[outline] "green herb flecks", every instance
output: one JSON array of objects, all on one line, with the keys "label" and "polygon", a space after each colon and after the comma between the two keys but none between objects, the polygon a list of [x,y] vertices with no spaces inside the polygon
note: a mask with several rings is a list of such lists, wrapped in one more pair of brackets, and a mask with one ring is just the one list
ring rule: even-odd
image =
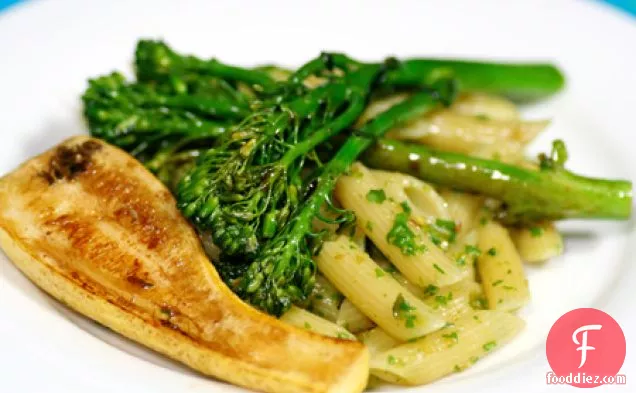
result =
[{"label": "green herb flecks", "polygon": [[486,343],[482,346],[484,350],[484,351],[488,352],[495,348],[497,345],[496,341],[490,341]]},{"label": "green herb flecks", "polygon": [[402,294],[399,294],[396,299],[393,305],[393,317],[405,321],[405,327],[410,328],[414,328],[417,317],[413,312],[417,309],[408,303]]},{"label": "green herb flecks", "polygon": [[406,202],[402,202],[400,205],[403,211],[398,213],[395,217],[393,226],[387,235],[387,241],[391,244],[399,248],[403,255],[412,256],[425,252],[427,250],[425,245],[418,243],[416,235],[408,225],[411,213],[411,209]]},{"label": "green herb flecks", "polygon": [[368,201],[374,203],[379,204],[383,203],[386,199],[386,194],[384,190],[382,189],[372,189],[367,193],[366,198]]}]

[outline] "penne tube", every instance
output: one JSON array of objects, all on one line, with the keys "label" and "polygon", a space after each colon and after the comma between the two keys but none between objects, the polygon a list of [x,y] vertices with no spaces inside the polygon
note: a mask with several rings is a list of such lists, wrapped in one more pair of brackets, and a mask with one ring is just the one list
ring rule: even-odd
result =
[{"label": "penne tube", "polygon": [[446,256],[441,248],[434,244],[425,219],[413,214],[411,205],[406,201],[399,201],[387,196],[385,191],[369,170],[360,164],[353,165],[351,175],[341,177],[338,181],[335,194],[343,207],[354,211],[366,235],[408,280],[420,286],[431,284],[440,286],[449,285],[464,278],[468,272],[459,268],[456,263]]},{"label": "penne tube", "polygon": [[477,262],[478,271],[481,278],[484,293],[488,303],[488,308],[492,309],[509,311],[518,309],[529,301],[529,290],[521,259],[513,242],[505,228],[495,221],[491,221],[479,228],[479,234],[478,247],[482,250]]},{"label": "penne tube", "polygon": [[389,382],[407,385],[417,385],[429,383],[452,373],[461,371],[469,367],[483,357],[499,348],[509,341],[521,331],[524,325],[523,320],[513,314],[500,311],[474,311],[464,315],[453,324],[413,342],[400,345],[380,353],[372,354],[370,361],[370,370],[373,375]]},{"label": "penne tube", "polygon": [[523,228],[510,228],[510,235],[523,261],[530,263],[534,263],[543,262],[551,258],[562,255],[564,247],[563,238],[556,228],[553,222],[542,222],[531,227]]},{"label": "penne tube", "polygon": [[371,356],[375,355],[390,349],[402,343],[401,342],[388,334],[383,330],[379,326],[374,328],[366,331],[358,335],[358,340],[362,342],[367,348]]},{"label": "penne tube", "polygon": [[522,159],[522,148],[548,126],[549,122],[545,120],[533,121],[499,121],[479,119],[473,116],[460,115],[449,110],[441,110],[432,115],[423,117],[391,131],[388,136],[397,139],[418,142],[442,150],[474,155],[490,159],[499,157],[504,161],[517,161]]},{"label": "penne tube", "polygon": [[315,284],[309,299],[309,305],[308,309],[315,314],[332,322],[336,322],[341,304],[343,300],[343,296],[325,277],[320,274],[317,274]]},{"label": "penne tube", "polygon": [[514,121],[520,119],[520,113],[514,103],[502,97],[487,94],[477,93],[468,93],[460,96],[450,108],[454,112],[463,115],[501,121]]},{"label": "penne tube", "polygon": [[454,146],[454,150],[466,148],[470,151],[477,145],[490,145],[502,140],[508,140],[517,141],[525,145],[532,140],[550,124],[549,120],[536,120],[528,121],[516,120],[508,121],[481,119],[473,116],[467,116],[455,113],[450,110],[440,110],[432,114],[418,119],[401,127],[395,129],[390,132],[391,137],[398,139],[419,141],[438,148],[451,147],[452,151],[454,142],[462,146]]},{"label": "penne tube", "polygon": [[346,298],[342,303],[337,318],[336,323],[354,334],[373,328],[376,324],[364,314],[352,303]]},{"label": "penne tube", "polygon": [[293,306],[287,312],[280,317],[280,320],[297,327],[301,328],[326,336],[350,340],[356,340],[356,337],[350,332],[343,327],[318,316],[306,310]]},{"label": "penne tube", "polygon": [[418,337],[436,330],[444,326],[445,322],[439,315],[415,296],[405,289],[366,254],[345,236],[340,236],[336,240],[325,242],[320,253],[315,259],[318,269],[337,288],[361,311],[389,334],[397,339],[406,340]]}]

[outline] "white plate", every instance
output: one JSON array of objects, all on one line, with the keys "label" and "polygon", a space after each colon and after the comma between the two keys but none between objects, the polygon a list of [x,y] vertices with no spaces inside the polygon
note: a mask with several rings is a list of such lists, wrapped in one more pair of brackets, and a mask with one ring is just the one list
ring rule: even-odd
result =
[{"label": "white plate", "polygon": [[[548,102],[528,109],[529,114],[555,116],[554,124],[536,146],[546,150],[550,138],[561,137],[567,140],[571,155],[570,167],[583,174],[636,179],[636,158],[632,147],[636,101],[636,24],[628,17],[602,5],[579,1],[484,1],[349,3],[315,1],[304,5],[299,2],[121,1],[96,2],[70,0],[26,3],[0,15],[0,110],[1,116],[0,173],[5,173],[27,158],[74,134],[86,132],[80,117],[79,97],[87,78],[116,69],[127,69],[138,37],[164,37],[179,50],[242,64],[278,61],[294,66],[325,49],[343,51],[360,58],[377,59],[387,54],[548,60],[557,62],[569,76],[566,92]],[[35,288],[0,254],[0,392],[234,392],[242,390],[203,377],[122,338],[69,311]],[[567,310],[589,306],[601,308],[615,317],[626,332],[629,349],[622,373],[636,372],[636,316],[633,305],[636,270],[632,263],[634,234],[633,223],[571,222],[562,226],[567,238],[565,256],[528,270],[533,300],[523,313],[529,325],[520,338],[467,371],[447,378],[431,386],[403,390],[423,392],[523,392],[558,391],[562,388],[545,386],[545,374],[549,369],[544,352],[545,337],[552,323]],[[626,389],[615,385],[606,389]]]}]

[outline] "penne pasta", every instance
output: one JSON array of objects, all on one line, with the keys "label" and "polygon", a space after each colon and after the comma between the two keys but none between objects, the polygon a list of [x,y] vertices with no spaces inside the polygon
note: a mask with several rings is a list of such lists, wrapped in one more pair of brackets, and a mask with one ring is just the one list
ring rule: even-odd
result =
[{"label": "penne pasta", "polygon": [[527,303],[529,299],[528,285],[521,259],[506,229],[497,222],[491,221],[479,228],[479,236],[478,247],[482,250],[477,262],[478,271],[482,281],[482,285],[489,309],[504,310],[508,311],[518,309]]},{"label": "penne pasta", "polygon": [[416,385],[429,383],[447,375],[464,370],[486,355],[492,352],[506,343],[521,331],[524,325],[523,320],[512,314],[500,311],[474,311],[464,315],[454,323],[440,330],[415,341],[397,346],[380,353],[372,354],[370,361],[370,367],[372,375],[393,383],[409,385]]},{"label": "penne pasta", "polygon": [[543,262],[551,258],[562,255],[564,247],[563,238],[552,222],[543,222],[527,228],[510,228],[510,235],[523,261],[531,263]]},{"label": "penne pasta", "polygon": [[298,307],[292,306],[287,312],[280,317],[281,320],[291,325],[301,328],[326,336],[350,340],[356,340],[355,336],[345,328]]},{"label": "penne pasta", "polygon": [[336,323],[354,334],[363,331],[373,328],[376,324],[364,314],[352,303],[346,298],[342,303],[338,313]]},{"label": "penne pasta", "polygon": [[452,111],[462,115],[471,116],[493,120],[504,121],[512,121],[520,119],[520,114],[515,104],[508,100],[502,97],[478,93],[470,93],[461,95],[451,107]]},{"label": "penne pasta", "polygon": [[[441,110],[432,115],[423,117],[400,128],[395,129],[390,133],[391,137],[398,139],[419,141],[438,148],[451,147],[444,150],[464,149],[473,150],[475,146],[495,144],[499,141],[504,140],[518,141],[524,145],[531,141],[550,124],[548,120],[534,120],[530,121],[512,120],[508,121],[484,119],[458,114],[448,110]],[[454,142],[461,146],[452,146]]]},{"label": "penne pasta", "polygon": [[415,296],[406,290],[367,255],[345,236],[340,236],[336,240],[325,242],[320,253],[315,259],[318,268],[345,296],[355,306],[389,334],[397,339],[406,340],[418,337],[441,328],[446,323],[439,315]]},{"label": "penne pasta", "polygon": [[396,346],[402,343],[401,342],[388,334],[383,330],[379,326],[359,334],[358,338],[367,348],[371,356],[378,354]]},{"label": "penne pasta", "polygon": [[339,313],[340,305],[343,300],[343,296],[325,277],[320,274],[317,274],[315,284],[309,299],[309,310],[319,316],[332,322],[336,322]]},{"label": "penne pasta", "polygon": [[535,121],[499,121],[482,119],[472,116],[461,115],[449,110],[441,110],[430,116],[424,117],[393,130],[389,133],[390,137],[402,140],[413,141],[443,150],[476,155],[486,158],[494,158],[498,156],[505,161],[518,161],[522,156],[521,151],[526,144],[532,140],[548,126],[549,122],[545,120]]},{"label": "penne pasta", "polygon": [[369,170],[357,163],[352,169],[352,175],[340,177],[334,193],[343,207],[354,211],[366,235],[408,280],[422,287],[432,283],[439,286],[449,285],[464,278],[467,272],[459,268],[456,263],[446,256],[441,248],[435,245],[431,238],[431,231],[425,231],[426,223],[424,218],[412,215],[411,206],[407,201],[397,201],[388,196]]}]

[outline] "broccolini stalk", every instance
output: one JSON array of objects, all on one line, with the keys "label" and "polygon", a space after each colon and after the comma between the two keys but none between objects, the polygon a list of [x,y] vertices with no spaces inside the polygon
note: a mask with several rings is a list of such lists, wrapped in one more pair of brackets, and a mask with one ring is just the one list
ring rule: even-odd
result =
[{"label": "broccolini stalk", "polygon": [[[312,219],[317,218],[332,223],[342,223],[351,219],[352,214],[335,208],[331,202],[331,195],[338,177],[348,170],[359,154],[372,144],[374,140],[398,124],[422,115],[434,109],[442,99],[449,100],[454,96],[454,89],[445,89],[443,95],[437,92],[425,92],[417,94],[381,114],[348,139],[331,160],[325,165],[317,178],[314,192],[303,202],[286,225],[277,231],[276,236],[265,244],[254,261],[249,266],[242,276],[228,280],[231,287],[244,299],[256,307],[271,314],[279,316],[294,303],[301,303],[306,300],[313,287],[316,267],[312,260],[312,256],[319,246],[310,244],[312,239],[320,241],[323,233],[312,233]],[[341,216],[333,221],[320,216],[320,207],[326,204]],[[231,276],[220,270],[223,277]]]},{"label": "broccolini stalk", "polygon": [[[558,68],[550,64],[528,63],[503,63],[449,60],[421,59],[406,59],[399,62],[395,69],[387,73],[383,81],[383,86],[390,88],[403,88],[410,89],[428,85],[433,81],[442,77],[451,77],[458,81],[460,91],[465,92],[482,92],[506,96],[517,101],[527,101],[543,99],[562,90],[566,80]],[[258,68],[263,72],[280,77],[287,75],[290,71],[274,66],[266,66]],[[348,58],[349,64],[363,65]]]},{"label": "broccolini stalk", "polygon": [[[177,189],[177,199],[182,212],[201,230],[210,232],[215,243],[227,256],[254,258],[263,240],[273,237],[286,222],[289,216],[300,200],[299,194],[302,190],[301,171],[315,146],[335,135],[355,121],[364,109],[371,86],[383,71],[383,66],[363,66],[358,70],[299,96],[282,102],[267,102],[237,126],[233,127],[217,146],[204,153],[191,172],[183,178]],[[306,74],[305,70],[325,61],[330,62],[329,58],[324,56],[300,69],[299,74]],[[290,85],[298,85],[293,74]]]},{"label": "broccolini stalk", "polygon": [[568,156],[564,143],[559,140],[553,142],[553,149],[550,156],[540,155],[540,170],[525,169],[497,161],[481,159],[460,154],[437,151],[422,145],[408,144],[392,140],[382,139],[365,153],[363,160],[369,167],[408,173],[432,183],[465,191],[478,193],[498,199],[504,203],[498,214],[503,221],[510,224],[527,224],[541,220],[556,220],[570,218],[626,219],[630,216],[632,201],[632,186],[630,181],[589,178],[574,174],[563,167]]},{"label": "broccolini stalk", "polygon": [[278,84],[264,72],[224,64],[215,59],[205,60],[192,56],[178,54],[161,41],[141,40],[137,44],[135,60],[137,78],[141,81],[161,81],[169,80],[176,75],[181,76],[191,74],[213,76],[228,81],[245,83],[257,92],[274,91]]},{"label": "broccolini stalk", "polygon": [[[561,90],[564,85],[564,76],[558,68],[551,64],[531,63],[503,63],[438,59],[413,58],[400,61],[399,66],[387,74],[383,84],[391,88],[416,88],[427,85],[441,77],[456,79],[462,92],[476,91],[502,95],[521,101],[542,99]],[[178,55],[162,42],[142,40],[138,44],[136,60],[138,79],[143,80],[161,79],[174,74],[194,73],[217,76],[226,80],[240,81],[249,84],[256,92],[269,92],[276,91],[276,84],[273,78],[268,75],[276,71],[276,67],[263,67],[251,70],[225,65],[215,60],[202,60],[195,57]],[[331,62],[343,69],[355,69],[365,64],[341,54],[330,54]]]},{"label": "broccolini stalk", "polygon": [[550,64],[501,63],[470,61],[425,59],[408,59],[401,62],[398,68],[387,74],[385,84],[396,87],[409,87],[420,84],[428,84],[431,78],[451,77],[459,81],[459,88],[462,92],[475,91],[507,96],[518,101],[525,101],[541,99],[553,94],[562,89],[565,81],[563,75],[558,68]]}]

